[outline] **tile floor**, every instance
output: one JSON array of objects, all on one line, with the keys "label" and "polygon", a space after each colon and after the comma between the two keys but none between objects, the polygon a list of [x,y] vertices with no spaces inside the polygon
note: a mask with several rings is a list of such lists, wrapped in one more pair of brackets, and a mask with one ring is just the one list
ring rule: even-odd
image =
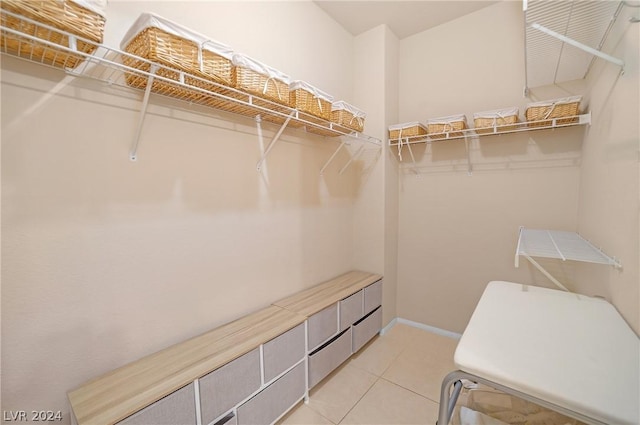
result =
[{"label": "tile floor", "polygon": [[437,420],[439,395],[442,378],[454,369],[453,358],[457,340],[402,324],[397,324],[382,336],[377,336],[311,391],[308,404],[301,402],[280,421],[278,425],[357,424],[369,425],[378,424],[423,424],[434,425]]}]

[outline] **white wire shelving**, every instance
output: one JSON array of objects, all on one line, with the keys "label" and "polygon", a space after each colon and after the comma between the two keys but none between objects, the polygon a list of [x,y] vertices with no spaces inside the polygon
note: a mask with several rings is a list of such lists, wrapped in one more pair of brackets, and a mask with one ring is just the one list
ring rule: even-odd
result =
[{"label": "white wire shelving", "polygon": [[605,42],[623,7],[625,2],[607,1],[565,1],[523,0],[523,7],[525,26],[525,96],[530,87],[536,87],[585,78],[597,57],[617,65],[624,71],[625,62],[602,51]]},{"label": "white wire shelving", "polygon": [[[137,160],[141,133],[151,94],[183,101],[185,105],[201,105],[209,108],[213,112],[220,111],[254,119],[257,127],[258,138],[262,139],[262,122],[267,121],[280,126],[255,167],[260,171],[269,153],[288,126],[341,142],[335,152],[324,165],[321,171],[325,170],[343,147],[353,141],[382,146],[381,140],[272,101],[180,70],[170,68],[110,47],[84,39],[73,34],[7,11],[1,10],[2,20],[0,27],[3,41],[0,46],[0,53],[61,70],[71,75],[95,80],[130,91],[143,93],[137,130],[132,142],[129,155],[132,162]],[[29,33],[7,26],[7,17],[17,18],[29,24],[19,29],[29,28]],[[80,42],[94,46],[93,53],[86,53],[76,48]],[[74,68],[67,67],[66,61],[78,60],[82,62]],[[55,44],[52,40],[69,40],[68,45]],[[139,68],[126,65],[126,63],[138,63]]]},{"label": "white wire shelving", "polygon": [[396,138],[388,138],[388,147],[397,149],[399,162],[403,162],[402,148],[406,147],[412,163],[415,164],[416,160],[413,152],[412,145],[416,144],[433,143],[438,143],[455,140],[464,140],[467,159],[467,170],[468,174],[472,173],[471,155],[469,149],[469,142],[471,139],[483,137],[552,129],[556,129],[591,124],[591,111],[584,114],[551,119],[546,119],[538,121],[522,122],[504,125],[497,125],[480,129],[470,128],[448,132]]},{"label": "white wire shelving", "polygon": [[531,229],[520,227],[518,242],[515,255],[515,267],[519,267],[519,260],[521,256],[525,258],[555,284],[563,290],[568,291],[568,289],[549,273],[536,261],[533,257],[576,261],[607,265],[622,269],[622,264],[614,257],[610,257],[576,232],[551,230]]}]

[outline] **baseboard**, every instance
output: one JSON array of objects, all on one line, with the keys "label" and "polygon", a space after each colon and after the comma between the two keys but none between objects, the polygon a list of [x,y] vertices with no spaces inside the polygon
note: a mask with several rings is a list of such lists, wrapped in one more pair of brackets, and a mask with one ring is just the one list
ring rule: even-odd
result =
[{"label": "baseboard", "polygon": [[396,317],[389,322],[380,332],[380,335],[383,335],[389,331],[398,323],[404,324],[410,326],[430,332],[457,340],[461,338],[461,334],[445,330],[435,327],[417,322],[402,318]]}]

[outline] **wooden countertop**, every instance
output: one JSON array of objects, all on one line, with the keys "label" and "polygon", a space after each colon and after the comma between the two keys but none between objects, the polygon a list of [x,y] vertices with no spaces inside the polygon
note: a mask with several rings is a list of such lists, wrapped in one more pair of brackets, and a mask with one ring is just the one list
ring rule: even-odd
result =
[{"label": "wooden countertop", "polygon": [[148,356],[92,380],[68,394],[70,402],[78,424],[114,424],[169,394],[276,337],[305,321],[306,317],[273,305],[217,328],[211,331]]},{"label": "wooden countertop", "polygon": [[273,303],[273,305],[278,306],[301,315],[308,317],[320,311],[338,301],[347,297],[382,278],[382,276],[362,271],[352,271],[315,286]]}]

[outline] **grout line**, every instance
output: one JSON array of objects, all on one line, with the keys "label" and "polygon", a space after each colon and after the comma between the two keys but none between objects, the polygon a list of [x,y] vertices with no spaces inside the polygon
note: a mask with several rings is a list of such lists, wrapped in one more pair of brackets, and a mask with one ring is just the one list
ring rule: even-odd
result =
[{"label": "grout line", "polygon": [[398,387],[406,390],[420,397],[430,401],[436,404],[437,405],[439,405],[439,401],[435,401],[428,397],[415,391],[400,384],[383,377],[380,378],[384,380],[386,380],[385,381]]},{"label": "grout line", "polygon": [[366,395],[381,378],[373,374],[371,375],[376,376],[375,380],[363,394],[353,405],[345,414],[336,425],[340,425],[342,422],[348,415],[361,401]]}]

